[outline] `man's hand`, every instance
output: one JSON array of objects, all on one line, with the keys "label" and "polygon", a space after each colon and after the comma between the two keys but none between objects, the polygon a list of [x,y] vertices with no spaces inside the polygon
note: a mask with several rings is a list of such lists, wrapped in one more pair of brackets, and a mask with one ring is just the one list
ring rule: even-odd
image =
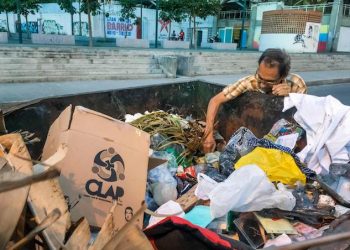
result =
[{"label": "man's hand", "polygon": [[205,154],[207,153],[214,152],[216,145],[215,139],[214,138],[212,134],[209,134],[205,139],[203,142],[203,150]]},{"label": "man's hand", "polygon": [[291,87],[286,83],[281,83],[283,84],[274,85],[272,88],[272,94],[279,96],[288,96],[288,95],[291,91]]}]

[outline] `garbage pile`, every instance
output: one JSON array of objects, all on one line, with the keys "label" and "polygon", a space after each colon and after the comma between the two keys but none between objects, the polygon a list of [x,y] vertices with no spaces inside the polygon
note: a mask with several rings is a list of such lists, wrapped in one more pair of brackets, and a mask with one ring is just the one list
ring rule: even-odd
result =
[{"label": "garbage pile", "polygon": [[263,138],[257,138],[249,128],[242,127],[235,131],[227,141],[216,131],[216,151],[204,154],[201,149],[205,128],[204,121],[162,111],[154,111],[143,114],[127,114],[124,122],[83,107],[67,107],[52,125],[48,134],[40,162],[33,161],[20,134],[0,135],[0,184],[1,208],[0,248],[19,249],[25,246],[30,249],[38,246],[51,249],[258,249],[282,249],[288,245],[288,249],[346,249],[350,247],[350,131],[350,108],[331,97],[318,97],[291,93],[284,101],[284,110],[296,107],[293,120],[279,119]]}]

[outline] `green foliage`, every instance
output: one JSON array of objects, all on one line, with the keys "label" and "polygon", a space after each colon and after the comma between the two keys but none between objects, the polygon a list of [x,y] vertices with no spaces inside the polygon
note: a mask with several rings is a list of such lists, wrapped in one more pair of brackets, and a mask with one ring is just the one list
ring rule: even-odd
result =
[{"label": "green foliage", "polygon": [[61,9],[68,13],[70,13],[72,15],[76,13],[77,13],[77,11],[75,7],[73,5],[74,0],[59,0],[57,1]]},{"label": "green foliage", "polygon": [[[39,0],[21,0],[20,3],[20,11],[19,9],[20,14],[24,16],[28,16],[30,14],[34,14],[39,11],[40,7],[40,5]],[[15,6],[14,12],[17,13],[16,2],[17,1],[12,1]]]},{"label": "green foliage", "polygon": [[122,6],[121,13],[121,17],[124,19],[134,19],[136,18],[136,14],[135,13],[136,7],[139,2],[138,0],[119,0],[120,5]]},{"label": "green foliage", "polygon": [[88,14],[88,1],[89,1],[91,14],[94,15],[95,15],[99,14],[101,5],[100,6],[100,2],[98,0],[82,0],[82,2],[81,6],[80,11],[86,13],[84,14]]},{"label": "green foliage", "polygon": [[208,16],[214,15],[214,16],[218,14],[221,9],[221,7],[220,0],[187,0],[183,2],[183,6],[184,12],[185,13],[192,17],[199,17],[204,19]]},{"label": "green foliage", "polygon": [[3,12],[9,12],[14,11],[15,6],[13,2],[13,0],[0,0],[0,13]]},{"label": "green foliage", "polygon": [[159,8],[161,11],[159,17],[164,21],[173,21],[180,22],[186,18],[187,17],[185,12],[183,0],[161,0],[157,3],[159,4]]}]

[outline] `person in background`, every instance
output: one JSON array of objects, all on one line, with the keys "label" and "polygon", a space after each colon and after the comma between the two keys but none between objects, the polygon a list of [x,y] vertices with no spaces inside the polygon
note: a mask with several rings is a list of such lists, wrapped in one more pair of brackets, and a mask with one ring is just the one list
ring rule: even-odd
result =
[{"label": "person in background", "polygon": [[176,40],[176,34],[174,29],[171,36],[171,40]]},{"label": "person in background", "polygon": [[179,39],[180,41],[184,41],[184,38],[185,34],[182,28],[179,34]]},{"label": "person in background", "polygon": [[226,87],[218,94],[216,96],[212,97],[208,105],[207,112],[205,134],[204,133],[205,138],[202,145],[205,153],[214,152],[216,145],[214,137],[214,124],[217,113],[221,105],[237,97],[247,91],[256,91],[268,94],[272,94],[278,96],[288,96],[289,93],[306,93],[307,87],[303,79],[298,75],[289,73],[291,66],[291,60],[289,55],[284,50],[278,49],[267,49],[261,56],[258,61],[258,67],[254,75],[249,75]]}]

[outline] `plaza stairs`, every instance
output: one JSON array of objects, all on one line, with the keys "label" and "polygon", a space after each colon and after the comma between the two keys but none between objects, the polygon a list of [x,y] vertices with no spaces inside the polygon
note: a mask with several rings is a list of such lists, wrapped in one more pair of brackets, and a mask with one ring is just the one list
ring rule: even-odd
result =
[{"label": "plaza stairs", "polygon": [[[40,47],[0,46],[0,83],[41,82],[103,80],[144,79],[150,79],[165,78],[169,75],[159,63],[158,58],[164,56],[177,57],[178,75],[191,76],[218,75],[251,74],[255,72],[261,52],[245,51],[238,51],[186,50],[142,49],[100,48],[72,47]],[[291,54],[292,62],[292,72],[326,71],[343,70],[350,70],[350,54],[331,53],[319,54]],[[187,70],[180,71],[181,66]]]},{"label": "plaza stairs", "polygon": [[50,47],[24,47],[0,46],[0,83],[42,82],[92,80],[112,80],[133,79],[162,78],[167,77],[159,66],[157,60],[153,54],[146,50],[119,50],[115,48],[91,49],[87,48],[61,47],[56,48]]}]

